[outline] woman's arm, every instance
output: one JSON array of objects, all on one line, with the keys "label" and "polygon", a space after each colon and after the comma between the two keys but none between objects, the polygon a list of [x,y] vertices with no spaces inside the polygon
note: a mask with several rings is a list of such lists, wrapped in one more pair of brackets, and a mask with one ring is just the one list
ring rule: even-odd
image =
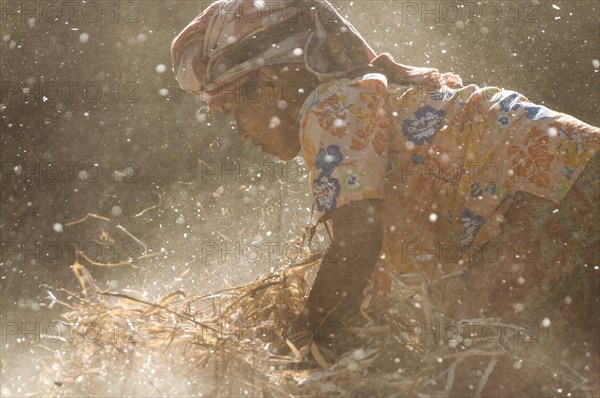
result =
[{"label": "woman's arm", "polygon": [[[304,331],[326,331],[327,336],[339,329],[339,321],[348,317],[358,312],[363,299],[363,292],[369,281],[380,253],[382,245],[382,231],[380,213],[381,199],[354,201],[329,212],[325,217],[331,220],[333,228],[333,241],[323,259],[305,306],[297,320],[297,325]],[[315,333],[315,339],[324,339],[328,337]]]}]

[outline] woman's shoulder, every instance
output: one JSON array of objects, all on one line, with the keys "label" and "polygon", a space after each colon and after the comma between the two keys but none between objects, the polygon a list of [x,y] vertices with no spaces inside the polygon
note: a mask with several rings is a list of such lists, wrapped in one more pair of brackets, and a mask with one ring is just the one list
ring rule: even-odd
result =
[{"label": "woman's shoulder", "polygon": [[368,102],[369,98],[380,95],[383,96],[387,95],[388,84],[386,76],[380,73],[369,73],[352,79],[351,78],[333,80],[320,84],[312,93],[308,95],[300,111],[299,120],[301,121],[305,114],[316,108],[318,109],[334,107],[346,107],[352,104],[357,105]]}]

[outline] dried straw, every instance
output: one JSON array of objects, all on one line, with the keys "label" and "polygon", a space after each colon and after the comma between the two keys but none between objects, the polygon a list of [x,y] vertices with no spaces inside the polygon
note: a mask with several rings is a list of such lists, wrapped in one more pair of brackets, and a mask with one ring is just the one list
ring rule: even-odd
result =
[{"label": "dried straw", "polygon": [[[493,393],[492,378],[502,362],[512,371],[536,378],[537,383],[551,390],[559,385],[578,396],[592,396],[598,392],[565,361],[555,364],[544,357],[541,347],[516,343],[504,335],[494,341],[482,337],[480,332],[453,335],[451,339],[427,340],[427,330],[433,335],[434,325],[450,321],[462,326],[481,324],[491,320],[449,320],[437,313],[424,285],[415,293],[414,289],[398,289],[386,299],[366,297],[359,318],[350,320],[337,336],[340,349],[333,359],[325,348],[313,344],[307,348],[291,346],[292,354],[284,356],[275,354],[272,348],[285,343],[283,333],[289,322],[294,320],[309,290],[309,271],[318,264],[319,255],[314,255],[245,285],[204,295],[186,296],[184,292],[176,291],[153,302],[123,292],[99,291],[89,271],[78,262],[73,267],[82,289],[81,295],[61,290],[51,294],[53,302],[66,305],[65,321],[72,332],[66,344],[47,359],[42,375],[43,395],[60,396],[252,396],[271,397],[320,396],[403,396],[436,397],[456,395],[486,396]],[[498,322],[499,327],[516,335],[524,333],[516,326]],[[413,325],[426,325],[425,334],[415,332]]]}]

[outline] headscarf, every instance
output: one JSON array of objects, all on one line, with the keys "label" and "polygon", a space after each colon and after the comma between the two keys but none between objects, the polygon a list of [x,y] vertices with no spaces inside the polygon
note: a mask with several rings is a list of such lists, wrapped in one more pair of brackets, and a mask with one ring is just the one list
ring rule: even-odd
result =
[{"label": "headscarf", "polygon": [[266,65],[291,64],[302,64],[322,82],[350,76],[357,70],[376,67],[383,69],[392,81],[417,83],[439,78],[437,70],[429,68],[414,68],[395,63],[388,53],[378,56],[353,26],[347,21],[325,0],[218,0],[204,10],[177,35],[171,46],[173,67],[179,84],[182,88],[202,97],[211,106],[215,99],[232,90],[232,84],[243,82],[248,73]]}]

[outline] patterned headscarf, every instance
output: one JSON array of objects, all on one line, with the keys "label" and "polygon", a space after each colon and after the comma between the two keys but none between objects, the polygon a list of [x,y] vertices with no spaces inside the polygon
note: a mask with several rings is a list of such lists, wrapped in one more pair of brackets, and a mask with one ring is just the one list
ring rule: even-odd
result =
[{"label": "patterned headscarf", "polygon": [[215,99],[232,89],[232,83],[242,83],[249,72],[266,65],[289,64],[302,64],[322,82],[351,75],[353,71],[373,65],[379,66],[392,74],[398,74],[406,82],[422,82],[431,78],[432,71],[438,71],[430,68],[413,68],[398,64],[386,53],[376,57],[375,53],[353,26],[347,21],[325,0],[218,0],[200,13],[172,42],[172,61],[177,80],[182,88],[202,97],[211,106]]}]

